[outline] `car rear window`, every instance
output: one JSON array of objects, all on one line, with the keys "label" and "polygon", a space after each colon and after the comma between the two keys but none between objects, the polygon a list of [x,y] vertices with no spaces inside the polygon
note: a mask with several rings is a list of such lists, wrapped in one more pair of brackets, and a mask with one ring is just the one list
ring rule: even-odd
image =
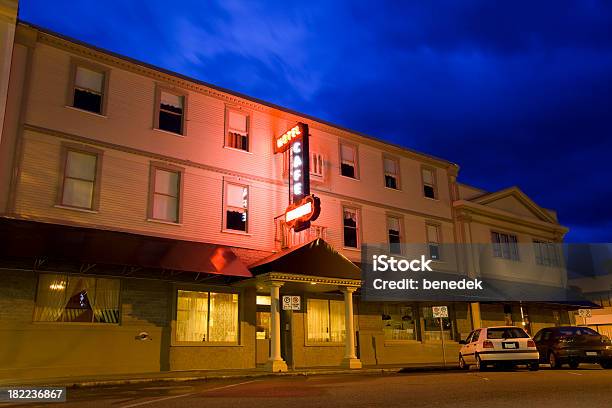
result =
[{"label": "car rear window", "polygon": [[519,328],[492,328],[487,330],[487,339],[498,339],[519,338],[529,338],[528,334],[523,330]]},{"label": "car rear window", "polygon": [[589,328],[583,327],[573,327],[569,328],[563,328],[558,330],[558,334],[561,336],[586,335],[588,335],[595,336],[599,335],[597,332]]}]

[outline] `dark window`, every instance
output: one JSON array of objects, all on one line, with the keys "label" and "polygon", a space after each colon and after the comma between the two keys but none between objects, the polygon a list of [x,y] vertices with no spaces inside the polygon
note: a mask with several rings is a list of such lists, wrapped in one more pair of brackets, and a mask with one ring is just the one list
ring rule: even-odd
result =
[{"label": "dark window", "polygon": [[240,185],[227,183],[226,186],[225,209],[226,213],[226,223],[225,228],[229,230],[234,230],[247,232],[248,191],[248,187]]},{"label": "dark window", "polygon": [[73,103],[73,107],[95,113],[102,114],[102,105],[105,75],[104,73],[77,66],[76,70],[74,86]]},{"label": "dark window", "polygon": [[227,224],[226,228],[232,230],[246,231],[246,221],[243,216],[243,212],[228,210],[227,213]]},{"label": "dark window", "polygon": [[345,208],[343,212],[344,214],[344,219],[343,223],[344,227],[344,247],[358,248],[358,229],[357,210]]},{"label": "dark window", "polygon": [[385,181],[385,185],[387,188],[398,189],[399,187],[398,183],[399,167],[399,163],[396,159],[384,157],[383,162]]},{"label": "dark window", "polygon": [[356,178],[356,148],[350,145],[340,144],[341,156],[341,174],[347,177]]},{"label": "dark window", "polygon": [[388,217],[388,238],[390,247],[389,249],[391,254],[401,254],[401,222],[399,218],[393,217]]},{"label": "dark window", "polygon": [[433,186],[428,185],[424,185],[424,196],[428,198],[435,198],[435,191]]},{"label": "dark window", "polygon": [[396,189],[397,189],[397,181],[395,177],[394,176],[386,175],[385,176],[385,186],[389,188]]},{"label": "dark window", "polygon": [[529,338],[528,334],[522,329],[509,327],[511,328],[493,328],[487,329],[487,339],[498,339],[521,338]]},{"label": "dark window", "polygon": [[422,173],[423,193],[425,197],[429,198],[436,199],[436,178],[434,170],[427,168],[423,168]]},{"label": "dark window", "polygon": [[184,96],[175,95],[164,91],[160,91],[159,121],[158,125],[159,129],[178,134],[183,134],[183,123],[184,101]]},{"label": "dark window", "polygon": [[516,235],[493,232],[492,231],[491,235],[493,251],[493,256],[499,258],[514,260],[519,260],[518,246],[517,241],[518,243]]}]

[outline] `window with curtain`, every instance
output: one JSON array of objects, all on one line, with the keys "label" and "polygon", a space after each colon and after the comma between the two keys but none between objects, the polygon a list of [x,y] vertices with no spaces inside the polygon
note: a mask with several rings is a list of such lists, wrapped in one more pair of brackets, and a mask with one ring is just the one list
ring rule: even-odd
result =
[{"label": "window with curtain", "polygon": [[435,199],[437,198],[436,177],[433,169],[426,168],[422,168],[422,177],[423,191],[424,197]]},{"label": "window with curtain", "polygon": [[76,276],[60,274],[41,274],[39,277],[34,315],[33,320],[37,322],[78,322],[101,323],[119,323],[120,312],[119,307],[120,281],[116,279]]},{"label": "window with curtain", "polygon": [[440,241],[440,226],[432,224],[426,224],[426,229],[427,239],[428,245],[429,257],[434,260],[441,260]]},{"label": "window with curtain", "polygon": [[233,110],[228,110],[226,117],[228,122],[227,125],[227,138],[226,145],[229,147],[245,151],[249,151],[249,132],[248,134],[249,115],[245,113]]},{"label": "window with curtain", "polygon": [[152,173],[154,178],[153,182],[151,210],[151,217],[152,219],[178,223],[179,219],[180,181],[181,173],[177,171],[154,167]]},{"label": "window with curtain", "polygon": [[357,161],[356,148],[353,146],[341,143],[340,145],[341,159],[341,175],[352,178],[357,178]]},{"label": "window with curtain", "polygon": [[313,342],[343,342],[346,334],[345,321],[345,312],[344,301],[320,299],[307,299],[307,340]]},{"label": "window with curtain", "polygon": [[248,204],[248,187],[246,186],[229,183],[226,182],[224,207],[225,217],[225,227],[227,230],[231,230],[247,232],[248,228],[247,218]]},{"label": "window with curtain", "polygon": [[177,297],[176,336],[176,340],[180,342],[238,342],[238,294],[179,290]]},{"label": "window with curtain", "polygon": [[384,336],[385,340],[417,340],[417,324],[418,318],[416,315],[416,309],[410,306],[386,303],[383,306],[383,313],[382,315]]},{"label": "window with curtain", "polygon": [[394,189],[399,189],[399,162],[396,158],[385,157],[383,160],[384,168],[385,187],[389,188]]},{"label": "window with curtain", "polygon": [[62,205],[86,209],[94,209],[94,196],[96,185],[98,154],[85,152],[74,150],[67,150],[66,152],[61,200]]},{"label": "window with curtain", "polygon": [[80,66],[75,66],[75,73],[73,95],[73,107],[91,112],[100,114],[102,113],[104,85],[105,81],[105,73]]},{"label": "window with curtain", "polygon": [[356,209],[348,208],[343,208],[343,224],[344,246],[351,248],[358,248],[359,241],[358,236],[359,223],[358,216],[358,212]]},{"label": "window with curtain", "polygon": [[158,118],[158,128],[170,132],[183,135],[184,111],[185,96],[172,93],[163,90],[159,90],[160,94],[159,95]]},{"label": "window with curtain", "polygon": [[401,218],[391,216],[387,218],[388,233],[389,249],[390,253],[395,254],[401,254]]},{"label": "window with curtain", "polygon": [[494,257],[507,259],[517,261],[519,260],[518,243],[517,236],[512,234],[501,233],[495,232],[491,232],[491,236],[493,252]]}]

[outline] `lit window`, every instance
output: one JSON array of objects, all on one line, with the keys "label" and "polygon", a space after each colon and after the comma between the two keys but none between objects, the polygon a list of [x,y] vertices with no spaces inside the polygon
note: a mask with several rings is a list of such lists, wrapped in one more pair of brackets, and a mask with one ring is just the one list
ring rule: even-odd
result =
[{"label": "lit window", "polygon": [[226,143],[228,147],[242,150],[249,151],[249,136],[248,129],[249,117],[247,114],[233,110],[227,110],[227,138]]},{"label": "lit window", "polygon": [[422,175],[423,191],[424,197],[435,199],[437,198],[436,177],[435,173],[433,169],[426,168],[422,168]]},{"label": "lit window", "polygon": [[183,342],[225,342],[238,343],[238,294],[190,291],[179,290],[177,298],[176,340]]},{"label": "lit window", "polygon": [[426,228],[429,256],[433,260],[441,260],[440,245],[440,228],[438,225],[428,224],[427,223]]},{"label": "lit window", "polygon": [[519,258],[518,245],[518,241],[516,235],[495,232],[491,232],[491,237],[494,257],[508,259],[517,261]]},{"label": "lit window", "polygon": [[102,114],[103,108],[103,102],[106,76],[104,72],[87,68],[80,66],[75,66],[75,72],[72,107],[95,113]]},{"label": "lit window", "polygon": [[185,96],[168,92],[160,89],[159,92],[159,101],[157,123],[157,127],[158,129],[182,135],[184,130],[184,112]]},{"label": "lit window", "polygon": [[316,299],[307,299],[307,340],[313,342],[343,342],[345,338],[345,312],[344,301]]},{"label": "lit window", "polygon": [[248,187],[236,184],[226,183],[225,204],[225,228],[228,230],[233,230],[247,232],[248,224],[247,216],[248,206]]},{"label": "lit window", "polygon": [[388,231],[389,251],[393,254],[401,254],[401,219],[397,217],[388,217],[387,221]]},{"label": "lit window", "polygon": [[153,183],[151,202],[151,211],[150,218],[158,220],[179,223],[179,208],[181,175],[180,171],[171,170],[153,167],[152,171]]},{"label": "lit window", "polygon": [[353,146],[341,143],[340,145],[341,157],[341,175],[352,178],[357,178],[357,161],[356,148]]},{"label": "lit window", "polygon": [[33,320],[39,322],[60,322],[119,323],[119,306],[120,280],[112,279],[76,276],[60,274],[41,274],[39,278],[34,315]]},{"label": "lit window", "polygon": [[98,154],[74,150],[66,150],[65,165],[63,175],[62,193],[60,203],[62,205],[86,209],[94,209],[97,176]]},{"label": "lit window", "polygon": [[536,240],[533,240],[536,262],[539,265],[556,267],[560,266],[560,262],[559,255],[555,243]]},{"label": "lit window", "polygon": [[399,161],[393,158],[385,157],[383,160],[384,169],[385,187],[393,189],[400,189],[399,176]]},{"label": "lit window", "polygon": [[359,243],[358,236],[359,225],[358,214],[358,210],[350,208],[343,208],[343,223],[344,243],[344,247],[357,248]]}]

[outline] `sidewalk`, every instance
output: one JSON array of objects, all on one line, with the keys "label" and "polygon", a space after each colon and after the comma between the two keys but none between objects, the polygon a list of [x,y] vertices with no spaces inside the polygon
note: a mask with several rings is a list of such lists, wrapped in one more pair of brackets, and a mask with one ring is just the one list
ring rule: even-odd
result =
[{"label": "sidewalk", "polygon": [[101,375],[82,377],[63,377],[27,380],[5,379],[0,379],[0,387],[7,386],[59,386],[71,388],[124,385],[157,382],[203,381],[281,376],[299,376],[351,374],[386,374],[452,370],[459,369],[454,365],[449,365],[445,367],[441,365],[413,364],[411,365],[367,366],[361,369],[327,368],[307,368],[291,370],[280,373],[272,373],[262,368],[252,369],[219,370],[176,371],[164,372],[129,374]]}]

